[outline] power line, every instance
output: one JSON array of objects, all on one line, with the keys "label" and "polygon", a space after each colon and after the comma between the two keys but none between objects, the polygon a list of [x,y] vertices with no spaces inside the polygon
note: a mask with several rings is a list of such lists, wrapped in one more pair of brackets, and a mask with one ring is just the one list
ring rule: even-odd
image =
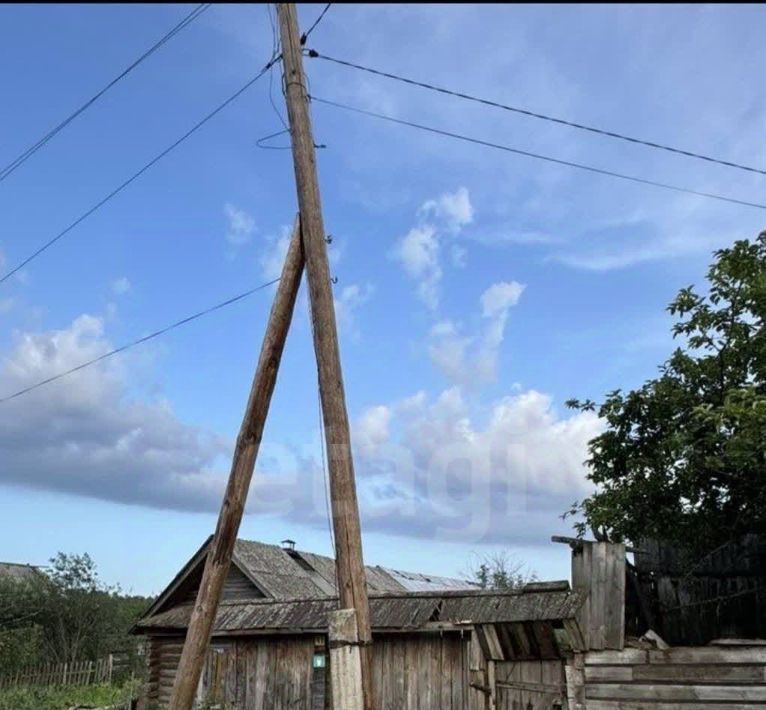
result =
[{"label": "power line", "polygon": [[309,57],[322,59],[340,65],[447,95],[535,118],[609,137],[677,154],[696,159],[762,175],[766,175],[766,170],[749,166],[670,146],[583,124],[490,100],[399,75],[368,67],[352,62],[321,54],[315,50],[311,49],[306,53]]},{"label": "power line", "polygon": [[221,111],[240,96],[264,75],[278,58],[273,56],[268,64],[254,77],[248,81],[238,90],[209,113],[178,139],[148,162],[139,170],[100,200],[75,220],[6,273],[0,279],[0,285],[44,252],[108,202],[181,144]]},{"label": "power line", "polygon": [[278,282],[280,278],[276,278],[210,307],[184,318],[145,336],[123,345],[97,357],[82,363],[66,371],[61,372],[0,399],[0,405],[41,387],[77,372],[127,350],[156,338],[190,322],[242,300]]},{"label": "power line", "polygon": [[457,133],[420,124],[333,101],[311,96],[311,100],[334,107],[369,116],[455,139],[553,163],[633,182],[730,203],[742,205],[766,210],[766,204],[752,202],[735,198],[682,187],[675,185],[629,175],[576,162],[560,159]]},{"label": "power line", "polygon": [[307,31],[302,34],[300,40],[301,45],[305,45],[307,40],[310,35],[319,24],[322,20],[327,12],[331,8],[332,3],[327,3],[323,10],[314,22]]},{"label": "power line", "polygon": [[0,170],[0,183],[8,177],[34,154],[43,147],[62,130],[104,95],[110,89],[125,77],[146,59],[159,49],[177,34],[187,27],[210,7],[211,3],[204,3],[199,5],[168,31],[165,35],[134,61],[125,69],[92,97],[66,118],[45,134],[36,142]]}]

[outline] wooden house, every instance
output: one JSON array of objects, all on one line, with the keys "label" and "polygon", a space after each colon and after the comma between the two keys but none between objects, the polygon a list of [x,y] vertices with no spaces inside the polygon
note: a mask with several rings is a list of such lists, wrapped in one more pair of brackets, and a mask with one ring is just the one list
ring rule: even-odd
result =
[{"label": "wooden house", "polygon": [[[466,581],[376,567],[366,567],[373,632],[373,669],[378,707],[400,710],[407,708],[485,708],[489,698],[500,707],[516,707],[511,704],[523,692],[529,707],[563,707],[567,699],[563,660],[579,637],[574,619],[581,600],[566,582],[534,583],[514,592],[485,591]],[[285,547],[238,540],[214,628],[211,649],[197,695],[201,702],[242,710],[297,708],[316,710],[330,707],[327,641],[328,613],[337,607],[334,560]],[[149,672],[146,705],[164,707],[168,702],[207,548],[207,542],[180,572],[136,625],[135,632],[147,635]]]}]

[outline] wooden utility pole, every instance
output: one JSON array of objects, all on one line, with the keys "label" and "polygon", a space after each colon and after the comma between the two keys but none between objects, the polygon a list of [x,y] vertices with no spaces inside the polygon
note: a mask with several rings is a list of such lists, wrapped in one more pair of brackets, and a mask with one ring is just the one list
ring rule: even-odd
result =
[{"label": "wooden utility pole", "polygon": [[169,710],[191,710],[206,657],[212,630],[239,529],[283,349],[290,324],[304,266],[304,258],[300,220],[296,218],[292,236],[277,289],[234,453],[231,470],[216,529],[208,549],[204,570],[175,679]]},{"label": "wooden utility pole", "polygon": [[361,683],[364,710],[373,710],[373,700],[370,655],[372,641],[366,580],[363,562],[360,524],[352,457],[349,426],[341,368],[335,316],[316,167],[315,148],[310,121],[308,100],[302,63],[302,49],[295,5],[291,3],[279,3],[277,7],[279,20],[286,98],[310,300],[315,352],[319,374],[319,386],[329,462],[330,490],[335,540],[337,580],[341,609],[354,609],[358,639],[352,647],[359,650]]}]

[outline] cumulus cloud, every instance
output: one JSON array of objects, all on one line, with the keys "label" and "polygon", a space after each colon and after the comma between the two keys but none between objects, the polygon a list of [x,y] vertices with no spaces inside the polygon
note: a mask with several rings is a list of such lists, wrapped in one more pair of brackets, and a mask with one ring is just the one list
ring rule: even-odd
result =
[{"label": "cumulus cloud", "polygon": [[[0,481],[149,506],[197,510],[210,509],[222,491],[221,478],[211,473],[216,457],[228,450],[228,443],[218,436],[180,421],[167,401],[137,401],[128,396],[123,365],[111,359],[0,405],[0,448],[3,452]],[[0,370],[0,391],[6,395],[107,352],[112,346],[104,334],[104,319],[83,314],[62,330],[17,334],[14,346],[3,361]]]},{"label": "cumulus cloud", "polygon": [[376,455],[380,447],[389,442],[389,424],[391,420],[392,411],[387,405],[376,405],[365,410],[358,420],[355,430],[355,439],[357,447],[364,456],[371,457]]},{"label": "cumulus cloud", "polygon": [[[109,359],[0,405],[0,483],[58,491],[81,496],[161,509],[213,512],[219,508],[234,442],[213,432],[183,422],[165,399],[140,400],[130,396],[127,384],[131,376],[130,361]],[[14,345],[0,364],[0,397],[102,355],[114,347],[104,333],[104,319],[82,314],[65,329],[17,334]],[[324,523],[324,482],[321,465],[313,457],[288,447],[266,444],[253,480],[248,511],[291,517],[305,513],[308,520]]]},{"label": "cumulus cloud", "polygon": [[[424,392],[367,407],[353,424],[358,492],[365,529],[404,535],[468,541],[538,541],[555,528],[558,513],[587,490],[582,463],[587,441],[601,429],[593,413],[577,413],[565,419],[556,412],[550,397],[533,390],[518,391],[485,404],[468,396],[460,386],[452,386],[432,397]],[[0,406],[0,482],[156,508],[214,512],[220,504],[233,442],[182,421],[166,399],[137,399],[129,393],[131,362],[110,359]],[[248,510],[317,525],[326,525],[325,483],[316,439],[304,448],[265,443],[253,482]],[[82,314],[65,329],[19,334],[0,366],[0,392],[7,394],[111,350],[102,318]],[[508,305],[514,298],[496,294],[514,289],[487,289],[483,302]],[[329,446],[328,461],[336,454]],[[491,317],[502,312],[498,304]]]},{"label": "cumulus cloud", "polygon": [[[438,198],[427,200],[418,210],[419,224],[409,230],[397,243],[393,251],[393,257],[401,263],[407,275],[417,282],[417,295],[430,309],[435,310],[439,303],[439,287],[443,274],[441,259],[444,238],[449,235],[453,238],[468,224],[473,220],[473,210],[467,188],[461,187],[454,193],[445,193]],[[464,247],[452,243],[450,254],[452,264],[459,267],[465,264],[466,252]]]},{"label": "cumulus cloud", "polygon": [[432,399],[423,393],[388,405],[378,405],[365,411],[355,426],[360,496],[367,528],[468,541],[538,542],[556,527],[557,516],[576,498],[590,491],[583,464],[588,440],[600,432],[601,424],[593,413],[577,413],[565,419],[556,413],[550,397],[534,390],[503,397],[484,406],[472,407],[458,387],[448,388]]},{"label": "cumulus cloud", "polygon": [[130,291],[132,286],[131,283],[127,277],[124,276],[114,280],[111,284],[111,289],[114,294],[118,295],[122,295]]},{"label": "cumulus cloud", "polygon": [[470,388],[495,380],[499,349],[503,341],[509,310],[518,303],[524,289],[523,285],[515,281],[494,283],[480,296],[481,314],[481,324],[478,332],[470,334],[464,333],[460,325],[451,320],[441,320],[430,329],[428,351],[434,365],[452,382]]},{"label": "cumulus cloud", "polygon": [[436,228],[428,223],[413,228],[400,240],[394,251],[394,255],[402,264],[407,274],[418,282],[418,295],[427,306],[433,309],[438,305],[438,287],[442,277],[442,271],[439,254],[440,248]]},{"label": "cumulus cloud", "polygon": [[228,221],[228,226],[226,236],[227,241],[234,246],[240,246],[250,241],[255,228],[255,222],[253,217],[248,213],[230,203],[226,203],[224,207],[224,212]]},{"label": "cumulus cloud", "polygon": [[448,228],[454,231],[458,231],[463,227],[471,223],[474,217],[474,211],[467,188],[461,187],[453,193],[444,193],[440,197],[426,201],[421,207],[420,212],[425,215],[432,215],[442,220]]}]

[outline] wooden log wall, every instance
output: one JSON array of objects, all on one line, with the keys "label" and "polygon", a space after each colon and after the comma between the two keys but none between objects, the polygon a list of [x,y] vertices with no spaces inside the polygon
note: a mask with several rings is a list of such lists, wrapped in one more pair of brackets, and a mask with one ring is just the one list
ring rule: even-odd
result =
[{"label": "wooden log wall", "polygon": [[150,638],[148,644],[148,681],[147,696],[150,704],[157,703],[163,708],[169,701],[173,686],[176,670],[179,662],[183,644],[183,638],[179,636],[164,638]]},{"label": "wooden log wall", "polygon": [[579,677],[583,687],[571,689],[571,697],[576,696],[585,703],[571,706],[571,710],[718,710],[753,710],[766,706],[766,645],[753,646],[733,646],[673,647],[665,651],[628,648],[621,651],[594,651],[579,655],[583,672]]}]

